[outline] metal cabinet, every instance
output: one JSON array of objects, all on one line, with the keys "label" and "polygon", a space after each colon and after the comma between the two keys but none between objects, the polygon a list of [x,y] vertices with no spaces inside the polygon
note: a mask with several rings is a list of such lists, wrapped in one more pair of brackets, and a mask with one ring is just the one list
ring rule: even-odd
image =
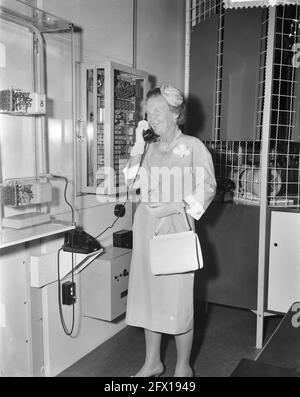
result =
[{"label": "metal cabinet", "polygon": [[82,185],[81,190],[85,193],[114,194],[121,191],[125,184],[122,169],[126,166],[135,138],[135,131],[138,121],[145,117],[145,97],[148,87],[148,74],[113,62],[107,62],[100,65],[82,65],[81,69],[82,93],[81,113],[78,118],[79,125],[78,136],[81,146],[82,172],[81,179]]},{"label": "metal cabinet", "polygon": [[1,39],[0,60],[1,65],[0,70],[0,248],[2,248],[65,231],[72,227],[74,220],[69,206],[75,207],[74,153],[75,147],[73,96],[74,91],[73,28],[71,23],[19,2],[14,0],[0,3],[0,35]]},{"label": "metal cabinet", "polygon": [[299,242],[300,226],[300,212],[288,211],[272,211],[271,218],[270,250],[269,259],[268,305],[268,310],[279,312],[286,313],[294,302],[300,302],[300,246]]},{"label": "metal cabinet", "polygon": [[86,270],[82,274],[82,288],[83,294],[82,298],[83,306],[83,315],[88,317],[111,321],[123,314],[126,310],[128,287],[129,274],[131,261],[131,250],[127,249],[112,247],[104,254],[92,262]]}]

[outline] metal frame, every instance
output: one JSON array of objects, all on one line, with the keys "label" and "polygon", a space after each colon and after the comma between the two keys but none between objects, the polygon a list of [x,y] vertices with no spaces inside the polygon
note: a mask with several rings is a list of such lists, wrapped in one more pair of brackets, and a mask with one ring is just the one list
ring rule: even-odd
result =
[{"label": "metal frame", "polygon": [[[97,186],[97,181],[95,177],[94,182],[93,186],[87,186],[87,182],[86,178],[87,172],[87,136],[86,129],[87,125],[86,112],[86,80],[85,76],[88,69],[92,69],[97,76],[97,69],[104,69],[105,73],[105,114],[104,137],[104,144],[105,148],[104,155],[104,161],[105,167],[109,167],[113,168],[114,160],[114,79],[115,69],[137,78],[144,80],[144,94],[142,106],[145,110],[146,92],[149,90],[148,73],[134,68],[111,61],[95,64],[86,63],[81,65],[81,78],[82,90],[81,115],[78,119],[83,121],[80,126],[81,130],[80,135],[80,142],[82,145],[82,167],[84,175],[81,190],[84,193],[104,195],[113,195],[126,192],[126,186],[120,185],[117,192],[115,187],[110,185],[104,188]],[[97,174],[97,120],[95,116],[94,121],[94,142],[96,142],[94,146],[94,162],[93,166],[95,176]],[[94,109],[94,114],[97,114],[97,81],[94,77],[94,99],[93,103]]]},{"label": "metal frame", "polygon": [[275,19],[276,7],[269,7],[269,12],[268,35],[267,45],[265,98],[263,117],[262,144],[261,161],[260,165],[261,173],[261,185],[259,235],[259,247],[258,270],[258,283],[257,306],[257,318],[256,341],[256,348],[262,348],[263,344],[264,315],[265,307],[265,292],[266,264],[267,260],[266,256],[267,220],[268,203],[267,198],[268,176],[269,151],[270,137],[270,125],[271,109],[272,87],[273,60],[274,52],[275,26],[276,21]]},{"label": "metal frame", "polygon": [[191,22],[190,24],[191,16],[191,0],[186,0],[185,10],[186,14],[185,29],[185,68],[184,77],[185,75],[184,82],[184,92],[186,97],[188,97],[189,93],[190,70],[190,62],[191,40]]},{"label": "metal frame", "polygon": [[[76,136],[75,125],[76,106],[75,102],[76,88],[75,63],[74,56],[75,52],[73,30],[73,24],[63,20],[63,24],[53,29],[39,29],[31,20],[16,12],[5,7],[0,6],[0,18],[7,21],[26,28],[33,34],[33,46],[32,50],[33,58],[33,86],[39,93],[47,95],[46,88],[46,83],[45,68],[46,60],[45,47],[46,49],[44,34],[48,33],[63,32],[71,31],[71,57],[72,63],[71,68],[72,72],[72,120],[73,142],[73,183],[74,187],[72,200],[76,209],[76,195],[77,191],[76,184]],[[34,143],[33,141],[35,156],[34,164],[35,174],[35,178],[39,175],[47,175],[49,171],[48,151],[46,139],[47,129],[46,114],[35,118],[34,123]],[[14,241],[9,240],[5,241],[0,241],[1,248],[17,244],[49,235],[55,234],[55,228],[48,233],[44,230],[33,236],[29,236],[24,233],[19,233],[21,236]],[[2,225],[3,209],[0,204],[0,232],[3,230]],[[60,228],[56,233],[74,228],[74,224],[73,226]],[[38,9],[34,7],[28,6],[33,12]],[[46,211],[46,205],[41,207],[42,212]]]},{"label": "metal frame", "polygon": [[[33,56],[34,78],[34,88],[40,93],[46,95],[45,88],[45,51],[44,53],[45,45],[45,41],[43,36],[39,30],[30,22],[25,20],[20,16],[16,13],[1,6],[0,10],[0,14],[1,18],[5,20],[27,28],[32,32],[34,36],[33,41]],[[35,135],[34,139],[35,163],[35,176],[37,176],[39,172],[39,163],[37,149],[37,144],[41,145],[42,158],[43,160],[41,173],[48,173],[46,162],[46,148],[45,141],[40,136],[40,141],[37,133],[39,129],[41,132],[41,136],[44,136],[46,129],[46,125],[45,116],[41,116],[39,120],[35,120]],[[35,36],[39,45],[39,49],[35,44]]]},{"label": "metal frame", "polygon": [[[270,136],[271,103],[272,91],[272,86],[273,66],[276,14],[276,7],[269,7],[268,41],[267,45],[265,99],[263,114],[262,147],[260,162],[261,173],[260,200],[259,231],[258,269],[257,290],[257,311],[255,311],[257,323],[256,326],[256,348],[262,348],[263,344],[264,317],[270,315],[270,313],[265,312],[266,286],[267,242],[268,233],[267,228],[268,204],[267,189],[268,191],[268,168]],[[186,32],[185,55],[185,93],[187,96],[189,92],[190,64],[191,32],[191,0],[186,0]]]}]

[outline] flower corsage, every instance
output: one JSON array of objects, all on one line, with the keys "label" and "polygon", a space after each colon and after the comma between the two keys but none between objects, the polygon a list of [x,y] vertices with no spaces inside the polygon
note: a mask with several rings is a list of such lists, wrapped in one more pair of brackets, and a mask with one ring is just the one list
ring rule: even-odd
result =
[{"label": "flower corsage", "polygon": [[191,154],[191,153],[188,148],[185,144],[179,144],[173,149],[173,153],[181,157],[182,158]]}]

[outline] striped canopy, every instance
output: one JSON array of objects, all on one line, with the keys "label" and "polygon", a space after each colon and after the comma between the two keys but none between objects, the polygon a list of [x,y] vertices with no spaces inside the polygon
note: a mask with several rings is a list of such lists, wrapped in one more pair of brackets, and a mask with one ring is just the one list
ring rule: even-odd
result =
[{"label": "striped canopy", "polygon": [[225,0],[223,1],[225,9],[226,8],[246,8],[251,7],[266,6],[285,5],[296,4],[300,5],[300,1],[298,0]]}]

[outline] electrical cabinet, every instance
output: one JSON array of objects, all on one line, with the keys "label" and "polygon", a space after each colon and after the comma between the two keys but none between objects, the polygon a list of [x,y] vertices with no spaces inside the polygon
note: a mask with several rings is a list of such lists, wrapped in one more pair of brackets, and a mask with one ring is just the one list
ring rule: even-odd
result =
[{"label": "electrical cabinet", "polygon": [[145,96],[148,89],[148,73],[112,62],[107,62],[100,65],[83,65],[81,69],[82,93],[82,102],[81,107],[82,113],[78,119],[79,123],[78,134],[81,145],[82,173],[81,177],[83,193],[113,194],[125,192],[125,184],[123,172],[130,155],[131,148],[135,141],[135,130],[139,121],[145,117]]},{"label": "electrical cabinet", "polygon": [[82,295],[83,315],[94,318],[111,321],[123,314],[126,310],[128,287],[128,283],[131,259],[131,250],[128,249],[112,247],[106,251],[103,255],[93,261],[82,273]]},{"label": "electrical cabinet", "polygon": [[268,302],[268,310],[285,313],[287,312],[294,302],[300,302],[300,248],[299,243],[300,221],[300,215],[299,211],[272,211],[271,216],[270,248],[269,259]]},{"label": "electrical cabinet", "polygon": [[0,187],[0,249],[5,247],[68,230],[73,227],[74,220],[72,208],[75,204],[74,156],[75,152],[73,95],[74,91],[73,27],[71,23],[14,0],[10,1],[2,0],[0,7]]}]

